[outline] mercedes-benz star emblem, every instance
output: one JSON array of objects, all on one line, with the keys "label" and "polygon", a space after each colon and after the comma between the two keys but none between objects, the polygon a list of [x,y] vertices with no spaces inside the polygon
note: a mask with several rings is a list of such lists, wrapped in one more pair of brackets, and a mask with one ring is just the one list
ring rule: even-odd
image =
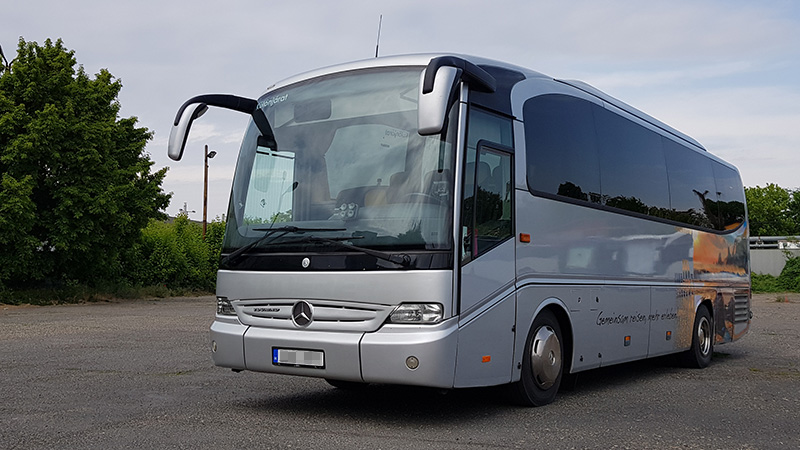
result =
[{"label": "mercedes-benz star emblem", "polygon": [[313,319],[313,308],[308,302],[304,301],[300,301],[295,303],[292,309],[292,320],[296,326],[300,327],[304,327],[310,324]]},{"label": "mercedes-benz star emblem", "polygon": [[308,268],[310,264],[310,259],[306,257],[307,258],[303,258],[303,259],[301,262],[303,268]]}]

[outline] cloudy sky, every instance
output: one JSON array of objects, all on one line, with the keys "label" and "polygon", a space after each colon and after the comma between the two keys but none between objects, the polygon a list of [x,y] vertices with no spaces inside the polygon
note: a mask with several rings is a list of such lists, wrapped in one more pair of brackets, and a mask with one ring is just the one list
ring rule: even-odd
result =
[{"label": "cloudy sky", "polygon": [[225,214],[236,155],[246,122],[245,115],[213,108],[195,125],[183,160],[175,163],[166,157],[166,143],[176,110],[187,98],[204,93],[230,93],[257,98],[272,83],[303,71],[374,56],[379,17],[383,15],[380,55],[434,52],[453,52],[479,55],[524,66],[555,77],[583,80],[696,138],[713,153],[739,166],[746,187],[774,183],[786,188],[800,188],[800,1],[682,0],[640,2],[631,0],[564,1],[520,0],[304,1],[241,0],[213,1],[15,0],[1,8],[0,42],[7,56],[14,54],[19,37],[41,43],[48,38],[61,38],[90,75],[106,67],[124,85],[120,97],[123,117],[135,116],[156,135],[146,148],[158,168],[170,166],[163,189],[175,193],[167,212],[173,215],[186,203],[194,220],[202,217],[203,144],[219,153],[210,165],[209,217]]}]

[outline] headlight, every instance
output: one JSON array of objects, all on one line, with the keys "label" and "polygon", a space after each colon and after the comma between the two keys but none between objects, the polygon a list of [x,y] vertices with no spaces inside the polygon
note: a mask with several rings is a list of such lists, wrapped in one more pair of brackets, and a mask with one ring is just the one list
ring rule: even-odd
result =
[{"label": "headlight", "polygon": [[217,297],[217,314],[222,315],[237,315],[230,301],[225,297]]},{"label": "headlight", "polygon": [[414,324],[434,324],[440,322],[443,318],[443,308],[441,304],[426,304],[402,304],[395,309],[391,314],[389,318],[389,323]]}]

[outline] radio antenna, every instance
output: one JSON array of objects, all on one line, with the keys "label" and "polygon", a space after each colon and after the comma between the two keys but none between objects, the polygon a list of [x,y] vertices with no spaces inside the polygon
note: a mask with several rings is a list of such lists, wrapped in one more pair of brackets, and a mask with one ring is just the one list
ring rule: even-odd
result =
[{"label": "radio antenna", "polygon": [[375,56],[377,59],[379,52],[379,47],[381,30],[382,20],[382,13],[379,17],[379,24],[377,36],[376,48],[375,52]]}]

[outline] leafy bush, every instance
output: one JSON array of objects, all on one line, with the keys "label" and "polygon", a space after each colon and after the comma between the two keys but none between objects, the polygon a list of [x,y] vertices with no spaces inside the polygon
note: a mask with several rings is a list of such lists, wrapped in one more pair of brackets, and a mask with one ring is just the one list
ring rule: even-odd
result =
[{"label": "leafy bush", "polygon": [[785,265],[781,273],[777,279],[777,283],[782,290],[793,292],[800,292],[800,257],[788,257]]},{"label": "leafy bush", "polygon": [[751,279],[753,292],[760,293],[793,292],[800,292],[800,257],[795,257],[787,256],[786,264],[778,277],[766,274],[752,274]]},{"label": "leafy bush", "polygon": [[752,290],[755,293],[766,293],[783,292],[779,285],[776,277],[768,274],[751,274]]},{"label": "leafy bush", "polygon": [[224,230],[224,222],[218,221],[208,223],[206,241],[202,237],[202,228],[200,224],[189,221],[186,216],[179,216],[171,223],[152,220],[142,232],[140,241],[136,243],[126,257],[124,264],[126,268],[126,280],[135,285],[162,285],[172,288],[192,288],[210,291],[214,289],[216,274]]}]

